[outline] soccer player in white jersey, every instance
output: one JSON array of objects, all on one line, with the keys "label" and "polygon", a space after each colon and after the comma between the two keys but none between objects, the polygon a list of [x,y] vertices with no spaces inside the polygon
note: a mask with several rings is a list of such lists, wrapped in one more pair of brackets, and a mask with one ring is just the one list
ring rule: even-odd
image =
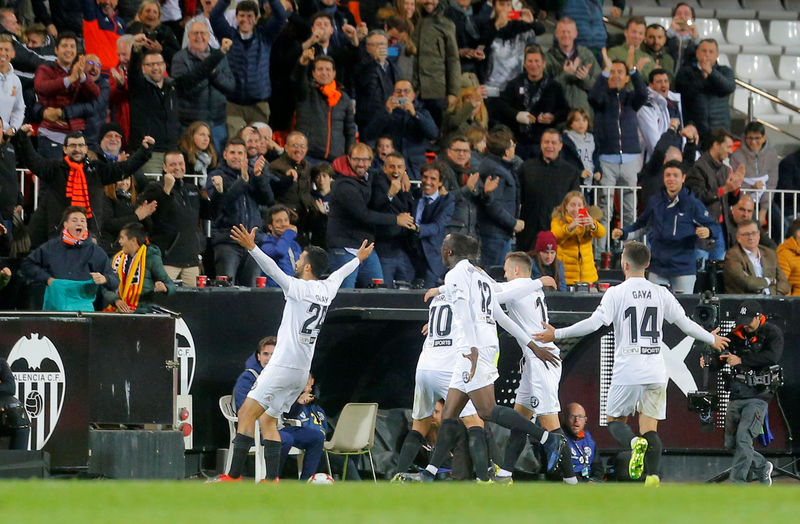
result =
[{"label": "soccer player in white jersey", "polygon": [[328,268],[328,258],[325,251],[315,246],[309,246],[302,252],[295,265],[295,277],[287,276],[273,260],[255,245],[255,228],[249,231],[241,225],[233,227],[230,237],[249,252],[261,269],[282,288],[286,301],[273,355],[257,380],[238,413],[238,423],[230,471],[215,478],[221,482],[239,481],[250,449],[254,444],[255,421],[264,414],[267,422],[262,426],[266,467],[266,481],[277,481],[280,461],[281,439],[277,427],[277,419],[288,410],[303,390],[307,382],[317,338],[329,307],[343,280],[369,256],[374,246],[364,241],[353,259],[323,280],[318,279]]},{"label": "soccer player in white jersey", "polygon": [[[639,478],[645,469],[648,474],[645,480],[645,486],[657,486],[661,483],[658,474],[662,443],[657,431],[658,421],[666,418],[666,395],[667,377],[662,351],[665,347],[662,341],[664,319],[675,325],[687,335],[710,345],[716,349],[724,349],[730,340],[718,335],[719,327],[710,333],[688,318],[683,308],[667,288],[652,283],[645,279],[645,270],[650,261],[650,250],[641,242],[630,242],[625,245],[621,261],[626,280],[605,292],[598,307],[589,318],[565,328],[555,329],[549,323],[543,331],[533,337],[540,342],[551,342],[556,339],[584,336],[612,323],[614,327],[615,348],[612,378],[608,393],[606,412],[610,434],[622,445],[632,449],[629,467],[630,478]],[[638,412],[639,437],[627,423],[628,417]]]},{"label": "soccer player in white jersey", "polygon": [[[497,284],[500,292],[496,301],[507,306],[508,316],[528,333],[535,334],[541,332],[548,321],[547,309],[543,287],[557,288],[555,280],[547,276],[535,280],[531,279],[532,260],[525,252],[511,252],[506,255],[504,266],[506,282]],[[535,415],[540,426],[550,432],[562,434],[559,418],[560,406],[559,398],[560,366],[548,366],[525,345],[521,345],[522,353],[520,383],[516,393],[514,410],[529,420]],[[513,469],[525,445],[526,434],[513,429],[506,446],[502,467],[496,473],[495,482],[511,483]],[[577,484],[577,479],[573,470],[569,447],[564,446],[559,468],[565,482],[571,484]],[[559,349],[553,342],[539,344],[555,356],[559,357]]]},{"label": "soccer player in white jersey", "polygon": [[557,464],[564,442],[563,436],[547,432],[508,407],[495,404],[494,383],[498,376],[495,362],[499,351],[496,323],[498,323],[522,345],[527,345],[537,357],[552,365],[559,365],[559,358],[548,351],[535,345],[529,334],[508,318],[496,302],[496,283],[484,272],[470,263],[478,257],[478,243],[474,238],[451,232],[442,243],[442,256],[445,266],[451,268],[445,276],[445,285],[428,290],[425,296],[426,301],[440,293],[444,294],[453,307],[454,344],[463,358],[456,358],[446,400],[441,427],[430,463],[420,474],[421,481],[432,481],[444,461],[454,446],[459,429],[458,415],[470,399],[482,419],[531,436],[543,444],[547,455],[548,471]]},{"label": "soccer player in white jersey", "polygon": [[[446,397],[456,359],[461,357],[458,348],[454,346],[453,312],[452,305],[441,292],[429,303],[429,321],[423,328],[423,332],[426,336],[416,369],[414,400],[412,412],[412,430],[407,434],[402,446],[393,482],[406,480],[405,474],[425,441],[424,435],[428,433],[432,425],[434,409],[437,401]],[[469,443],[468,445],[477,479],[484,482],[489,481],[487,441],[483,422],[477,414],[472,402],[468,402],[458,416],[467,428]]]}]

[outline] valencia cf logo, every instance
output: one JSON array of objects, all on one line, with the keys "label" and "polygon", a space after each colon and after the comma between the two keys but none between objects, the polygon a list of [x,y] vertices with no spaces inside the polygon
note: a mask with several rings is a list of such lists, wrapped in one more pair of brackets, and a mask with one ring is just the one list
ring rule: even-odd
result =
[{"label": "valencia cf logo", "polygon": [[530,403],[533,408],[537,408],[539,404],[539,400],[536,396],[532,396],[530,400]]},{"label": "valencia cf logo", "polygon": [[176,334],[175,359],[179,364],[179,395],[189,395],[196,367],[196,355],[195,344],[190,330],[183,318],[177,318],[175,325]]},{"label": "valencia cf logo", "polygon": [[462,378],[464,383],[468,383],[470,379],[469,374],[469,372],[465,371],[463,372],[462,373]]},{"label": "valencia cf logo", "polygon": [[34,333],[27,337],[20,338],[13,347],[8,357],[8,362],[17,383],[17,398],[23,403],[31,422],[31,429],[28,449],[33,450],[42,449],[54,432],[62,410],[66,388],[66,380],[63,362],[55,346],[47,337],[40,337],[38,333]]}]

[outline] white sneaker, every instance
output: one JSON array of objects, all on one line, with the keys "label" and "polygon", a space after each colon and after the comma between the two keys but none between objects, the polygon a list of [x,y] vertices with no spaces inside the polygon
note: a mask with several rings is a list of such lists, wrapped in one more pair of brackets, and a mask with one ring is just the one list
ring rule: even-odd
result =
[{"label": "white sneaker", "polygon": [[766,464],[763,476],[760,480],[761,485],[771,486],[773,482],[771,477],[774,467],[774,465],[769,461],[767,461]]}]

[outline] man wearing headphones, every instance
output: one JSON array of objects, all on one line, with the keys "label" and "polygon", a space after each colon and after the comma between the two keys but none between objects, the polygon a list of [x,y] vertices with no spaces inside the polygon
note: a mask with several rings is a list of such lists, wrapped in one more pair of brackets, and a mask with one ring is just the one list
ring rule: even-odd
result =
[{"label": "man wearing headphones", "polygon": [[[752,440],[761,433],[766,413],[776,385],[773,381],[775,367],[783,352],[783,333],[776,325],[768,322],[760,304],[749,299],[738,306],[736,319],[737,325],[729,335],[730,341],[727,352],[723,352],[709,363],[711,370],[719,369],[725,364],[730,365],[730,397],[725,420],[725,447],[734,451],[730,480],[735,483],[745,483],[752,479],[758,479],[762,484],[771,485],[773,465],[754,449]],[[706,363],[701,356],[701,367]]]}]

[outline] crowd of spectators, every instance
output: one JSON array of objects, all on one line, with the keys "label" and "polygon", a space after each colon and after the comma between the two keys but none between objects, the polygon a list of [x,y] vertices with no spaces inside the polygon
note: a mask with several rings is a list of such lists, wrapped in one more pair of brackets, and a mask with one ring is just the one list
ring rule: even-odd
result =
[{"label": "crowd of spectators", "polygon": [[[320,245],[331,253],[332,271],[352,258],[364,239],[377,242],[375,251],[344,286],[433,286],[445,275],[438,251],[445,233],[458,230],[480,240],[483,267],[501,266],[511,247],[532,253],[539,271],[565,286],[598,280],[597,261],[613,247],[606,242],[646,232],[653,247],[652,279],[691,293],[697,260],[725,260],[725,277],[733,289],[772,294],[787,293],[786,278],[800,294],[798,227],[788,227],[796,211],[785,206],[776,230],[788,229],[788,241],[778,248],[763,228],[772,202],[768,188],[800,189],[797,153],[780,162],[761,125],[749,124],[735,153],[729,99],[735,87],[731,69],[719,63],[717,41],[697,38],[691,6],[676,2],[670,28],[629,17],[617,39],[605,33],[600,0],[569,0],[549,6],[517,0],[442,0],[353,2],[328,0],[204,0],[200,2],[81,0],[72,9],[41,6],[21,25],[14,9],[0,8],[0,183],[1,254],[21,257],[55,239],[66,239],[64,209],[83,208],[87,231],[110,259],[126,251],[119,241],[142,228],[163,265],[166,291],[176,278],[193,287],[200,274],[224,276],[237,285],[255,286],[262,274],[249,256],[228,237],[232,225],[258,228],[257,243],[290,274],[302,245]],[[15,167],[27,168],[42,181],[36,212],[21,195]],[[552,29],[552,46],[544,48],[536,38]],[[590,191],[592,184],[622,189],[618,193]],[[614,0],[611,18],[618,18],[625,2]]]}]

